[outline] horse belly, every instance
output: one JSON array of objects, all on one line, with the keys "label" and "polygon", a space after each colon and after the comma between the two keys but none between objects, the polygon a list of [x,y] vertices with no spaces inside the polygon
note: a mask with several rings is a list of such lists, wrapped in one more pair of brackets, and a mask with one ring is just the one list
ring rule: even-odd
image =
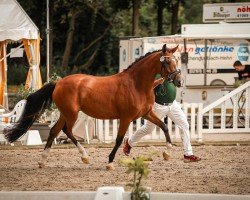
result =
[{"label": "horse belly", "polygon": [[100,95],[89,95],[86,97],[81,99],[82,103],[81,104],[81,110],[86,114],[94,118],[103,119],[118,119],[119,117],[118,111],[117,111],[115,103],[110,97],[103,95],[101,98]]}]

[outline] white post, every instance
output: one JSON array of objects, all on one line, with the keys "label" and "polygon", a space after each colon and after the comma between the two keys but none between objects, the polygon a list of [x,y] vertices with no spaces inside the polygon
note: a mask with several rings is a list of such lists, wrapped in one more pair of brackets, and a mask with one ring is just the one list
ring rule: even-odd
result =
[{"label": "white post", "polygon": [[203,131],[202,133],[203,125],[203,117],[202,113],[203,105],[202,103],[199,103],[197,117],[197,126],[198,138],[198,142],[202,142],[202,137]]},{"label": "white post", "polygon": [[7,69],[8,71],[7,61],[6,50],[7,46],[5,42],[3,45],[3,52],[4,60],[5,76],[6,81],[5,79],[4,97],[3,97],[4,99],[3,104],[6,109],[9,109],[8,100],[7,85]]},{"label": "white post", "polygon": [[190,132],[191,138],[195,138],[195,103],[191,103],[191,122],[190,126],[191,130]]},{"label": "white post", "polygon": [[31,54],[31,59],[32,57],[31,64],[31,76],[32,74],[31,83],[31,87],[33,91],[37,89],[36,87],[37,77],[37,63],[35,54],[34,49],[34,47],[30,44],[29,46]]},{"label": "white post", "polygon": [[250,87],[246,88],[246,95],[245,93],[246,97],[245,96],[246,100],[245,105],[246,103],[245,112],[245,126],[246,130],[248,128],[250,128],[249,126],[249,122],[250,110],[249,112],[250,108]]},{"label": "white post", "polygon": [[97,119],[96,118],[97,127],[98,131],[97,129],[98,133],[98,137],[100,141],[101,142],[105,142],[105,139],[103,131],[103,120]]},{"label": "white post", "polygon": [[118,133],[117,129],[118,131],[118,121],[119,120],[115,119],[113,121],[112,119],[113,125],[113,129],[112,136],[114,137],[112,137],[114,141],[115,141],[115,140],[117,136],[117,131]]}]

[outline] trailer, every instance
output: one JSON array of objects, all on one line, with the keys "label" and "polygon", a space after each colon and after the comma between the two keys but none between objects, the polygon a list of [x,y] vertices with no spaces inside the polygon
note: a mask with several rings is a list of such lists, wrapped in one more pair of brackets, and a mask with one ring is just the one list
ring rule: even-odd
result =
[{"label": "trailer", "polygon": [[178,67],[181,69],[184,80],[183,87],[178,90],[177,99],[182,102],[193,103],[201,103],[207,105],[222,97],[226,93],[234,88],[233,86],[238,76],[232,65],[236,60],[240,60],[244,64],[249,64],[250,27],[250,23],[220,23],[218,24],[183,24],[181,30],[182,30],[180,35],[137,38],[121,38],[120,43],[120,72],[126,68],[137,59],[149,52],[161,49],[162,45],[166,43],[168,47],[172,47],[179,45],[178,49],[175,55],[178,60]]}]

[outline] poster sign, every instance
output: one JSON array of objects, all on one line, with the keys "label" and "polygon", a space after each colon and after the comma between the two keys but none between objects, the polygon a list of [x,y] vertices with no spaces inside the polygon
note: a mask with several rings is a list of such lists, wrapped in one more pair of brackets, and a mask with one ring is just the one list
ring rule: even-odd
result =
[{"label": "poster sign", "polygon": [[[250,50],[249,52],[250,45],[250,41],[243,39],[227,39],[229,40],[221,39],[217,39],[209,40],[206,48],[204,44],[204,40],[200,39],[201,40],[191,40],[187,42],[187,46],[186,50],[188,54],[188,69],[203,69],[204,67],[205,51],[207,51],[207,69],[233,69],[233,64],[236,60],[240,60],[244,64],[250,63]],[[163,44],[167,43],[169,48],[175,47],[177,42],[170,39],[164,39],[158,43],[144,43],[144,55],[148,52],[152,52],[152,51],[161,49]],[[184,52],[184,47],[183,42],[179,41],[179,45],[175,55],[178,60],[179,67],[181,67],[181,62],[180,53]]]},{"label": "poster sign", "polygon": [[211,23],[223,21],[230,22],[250,22],[250,2],[245,2],[241,3],[222,3],[208,4],[204,4],[203,7],[203,22],[206,23]]},{"label": "poster sign", "polygon": [[24,48],[11,48],[10,53],[10,58],[12,58],[23,57]]}]

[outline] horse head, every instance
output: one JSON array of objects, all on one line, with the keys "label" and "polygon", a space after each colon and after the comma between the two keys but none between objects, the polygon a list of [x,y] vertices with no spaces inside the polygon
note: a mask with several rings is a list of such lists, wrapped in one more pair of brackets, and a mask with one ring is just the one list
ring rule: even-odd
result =
[{"label": "horse head", "polygon": [[181,76],[181,72],[178,68],[177,70],[177,62],[178,62],[174,55],[173,55],[176,50],[177,50],[178,46],[178,45],[175,47],[170,49],[168,48],[167,47],[165,43],[162,48],[160,59],[161,65],[162,65],[161,70],[161,76],[165,78],[167,81],[172,82],[173,82],[175,86],[180,87],[182,82]]}]

